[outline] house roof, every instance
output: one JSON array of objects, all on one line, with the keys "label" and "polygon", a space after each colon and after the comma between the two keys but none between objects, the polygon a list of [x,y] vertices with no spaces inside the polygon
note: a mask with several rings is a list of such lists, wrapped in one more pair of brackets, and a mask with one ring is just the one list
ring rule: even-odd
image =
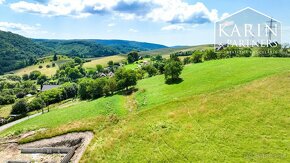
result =
[{"label": "house roof", "polygon": [[42,92],[48,90],[59,87],[59,85],[43,85],[42,89],[41,90]]}]

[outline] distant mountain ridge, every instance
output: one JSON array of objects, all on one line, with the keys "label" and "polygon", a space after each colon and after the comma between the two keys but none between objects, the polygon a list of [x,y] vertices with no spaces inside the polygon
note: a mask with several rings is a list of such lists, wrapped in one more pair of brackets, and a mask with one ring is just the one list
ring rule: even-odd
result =
[{"label": "distant mountain ridge", "polygon": [[157,44],[142,42],[122,40],[112,40],[90,39],[86,39],[64,40],[59,40],[39,39],[33,39],[34,42],[40,45],[51,49],[58,53],[59,53],[71,56],[90,57],[94,57],[107,56],[119,54],[125,54],[131,51],[145,51],[159,49],[163,48],[167,48],[167,46]]}]

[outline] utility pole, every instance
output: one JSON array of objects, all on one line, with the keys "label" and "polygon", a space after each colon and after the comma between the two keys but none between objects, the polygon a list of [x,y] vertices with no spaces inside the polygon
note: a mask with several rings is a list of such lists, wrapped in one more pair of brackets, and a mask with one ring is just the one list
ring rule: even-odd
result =
[{"label": "utility pole", "polygon": [[266,22],[269,23],[269,28],[270,28],[268,32],[268,40],[271,41],[272,39],[272,31],[270,31],[276,27],[272,25],[275,25],[272,23],[278,22],[276,21],[271,18],[271,20]]}]

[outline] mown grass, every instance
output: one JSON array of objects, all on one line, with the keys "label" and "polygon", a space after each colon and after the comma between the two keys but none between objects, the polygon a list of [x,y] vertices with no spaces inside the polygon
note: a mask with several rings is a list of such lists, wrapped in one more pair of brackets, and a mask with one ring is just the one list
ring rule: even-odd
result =
[{"label": "mown grass", "polygon": [[231,89],[222,90],[217,92],[193,96],[184,98],[142,111],[136,115],[130,116],[116,125],[109,127],[102,131],[95,133],[95,137],[82,158],[82,162],[289,162],[289,145],[290,135],[289,126],[290,122],[289,118],[290,110],[290,73],[258,80],[252,83]]},{"label": "mown grass", "polygon": [[171,84],[173,85],[164,84],[165,82],[164,76],[157,76],[152,78],[148,78],[140,81],[139,80],[138,87],[140,91],[137,94],[136,99],[137,99],[139,108],[137,109],[149,108],[153,106],[159,105],[169,101],[174,101],[187,96],[210,92],[226,88],[245,83],[273,74],[288,71],[290,70],[290,60],[286,58],[234,58],[232,59],[226,59],[222,60],[205,62],[200,64],[196,64],[190,65],[185,67],[181,76],[183,80],[180,84]]}]

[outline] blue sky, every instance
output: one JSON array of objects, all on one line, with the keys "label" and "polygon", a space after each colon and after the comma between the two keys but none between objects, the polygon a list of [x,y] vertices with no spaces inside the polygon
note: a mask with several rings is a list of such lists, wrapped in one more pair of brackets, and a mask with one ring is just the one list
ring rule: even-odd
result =
[{"label": "blue sky", "polygon": [[213,43],[214,39],[214,23],[225,15],[233,13],[246,7],[251,7],[276,19],[282,22],[283,28],[282,34],[283,42],[290,42],[290,14],[289,10],[290,0],[212,0],[110,0],[14,0],[0,0],[0,30],[9,31],[33,38],[66,39],[120,39],[141,41],[164,44],[169,46],[182,45],[195,45],[200,44]]}]

